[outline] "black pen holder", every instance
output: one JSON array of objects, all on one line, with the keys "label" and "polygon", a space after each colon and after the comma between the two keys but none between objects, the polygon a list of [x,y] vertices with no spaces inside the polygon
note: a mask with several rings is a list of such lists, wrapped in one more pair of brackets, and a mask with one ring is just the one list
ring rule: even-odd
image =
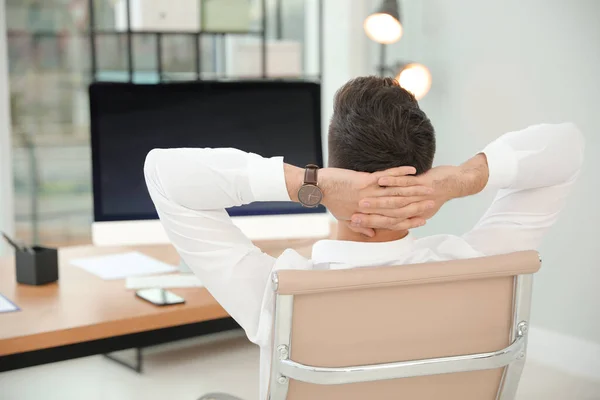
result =
[{"label": "black pen holder", "polygon": [[54,282],[58,280],[58,249],[35,246],[28,251],[20,250],[16,250],[16,278],[18,283],[30,285],[41,285]]}]

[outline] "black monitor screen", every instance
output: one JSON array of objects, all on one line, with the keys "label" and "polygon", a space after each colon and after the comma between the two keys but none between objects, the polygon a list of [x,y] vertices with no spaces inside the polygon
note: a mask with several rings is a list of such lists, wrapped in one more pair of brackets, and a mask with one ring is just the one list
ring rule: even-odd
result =
[{"label": "black monitor screen", "polygon": [[[287,163],[302,166],[311,163],[322,165],[322,155],[320,125],[320,87],[317,83],[264,81],[260,82],[202,82],[143,85],[123,83],[92,83],[89,90],[90,96],[94,203],[95,221],[109,221],[155,219],[157,215],[144,181],[143,166],[147,153],[154,148],[201,147],[233,147],[267,157],[284,156]],[[323,208],[306,209],[292,202],[262,202],[229,209],[230,215],[254,215],[323,212]]]}]

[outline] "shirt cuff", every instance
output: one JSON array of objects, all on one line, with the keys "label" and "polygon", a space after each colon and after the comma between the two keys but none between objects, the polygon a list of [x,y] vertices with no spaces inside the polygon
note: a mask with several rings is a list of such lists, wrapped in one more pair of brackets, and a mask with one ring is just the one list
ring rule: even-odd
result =
[{"label": "shirt cuff", "polygon": [[518,162],[515,152],[510,146],[498,139],[487,146],[482,152],[486,155],[489,173],[488,182],[485,189],[491,188],[498,189],[509,188],[513,183],[517,174]]},{"label": "shirt cuff", "polygon": [[249,167],[249,177],[250,187],[254,197],[254,201],[291,201],[287,189],[283,165],[283,157],[264,158],[255,154],[250,154]]}]

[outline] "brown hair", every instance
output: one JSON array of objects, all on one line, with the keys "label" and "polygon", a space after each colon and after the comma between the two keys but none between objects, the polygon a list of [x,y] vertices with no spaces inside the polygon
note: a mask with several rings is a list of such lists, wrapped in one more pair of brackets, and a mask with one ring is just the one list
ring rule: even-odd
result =
[{"label": "brown hair", "polygon": [[420,108],[414,96],[409,92],[401,87],[395,79],[370,76],[352,79],[337,91],[334,101],[334,111],[329,128],[329,166],[364,172],[373,172],[399,166],[414,166],[419,174],[431,169],[435,150],[435,132],[430,120]]}]

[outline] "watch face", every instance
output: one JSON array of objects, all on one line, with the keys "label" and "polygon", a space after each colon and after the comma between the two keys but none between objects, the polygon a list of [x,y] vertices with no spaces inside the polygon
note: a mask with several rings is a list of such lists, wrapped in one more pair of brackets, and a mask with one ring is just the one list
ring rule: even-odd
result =
[{"label": "watch face", "polygon": [[301,204],[307,207],[315,207],[319,205],[322,199],[323,195],[321,189],[315,185],[309,184],[305,184],[299,189],[298,196],[299,200]]}]

